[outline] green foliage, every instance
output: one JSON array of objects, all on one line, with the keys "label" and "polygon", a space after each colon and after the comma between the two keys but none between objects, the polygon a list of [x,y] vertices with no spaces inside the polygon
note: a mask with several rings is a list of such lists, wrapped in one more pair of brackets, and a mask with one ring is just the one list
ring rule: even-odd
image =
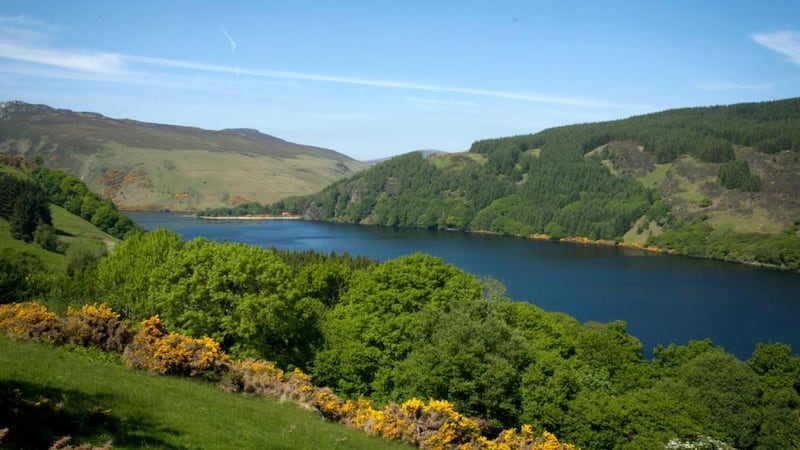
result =
[{"label": "green foliage", "polygon": [[0,257],[0,303],[6,303],[31,300],[46,290],[46,284],[44,277],[45,267],[39,258],[26,252],[5,249]]},{"label": "green foliage", "polygon": [[225,350],[239,356],[251,355],[274,360],[283,366],[292,365],[306,367],[319,340],[318,323],[326,303],[335,302],[338,294],[335,283],[347,283],[348,271],[325,273],[326,268],[309,266],[297,276],[303,279],[319,277],[310,285],[304,285],[302,290],[295,287],[295,276],[289,265],[273,250],[233,243],[218,243],[200,238],[184,243],[180,235],[161,229],[150,233],[134,235],[122,243],[98,266],[98,281],[105,302],[128,318],[136,321],[158,314],[169,328],[195,337],[210,336],[222,344]]},{"label": "green foliage", "polygon": [[731,189],[740,189],[744,191],[755,192],[761,190],[761,180],[757,175],[751,174],[749,166],[746,160],[742,159],[724,162],[720,167],[718,177],[720,184],[726,188]]},{"label": "green foliage", "polygon": [[159,280],[155,278],[155,271],[169,260],[173,253],[177,253],[184,244],[182,237],[176,233],[161,229],[157,229],[151,232],[134,234],[116,247],[114,252],[102,260],[97,269],[97,286],[103,296],[102,300],[125,318],[133,320],[142,320],[159,312],[158,305],[155,305],[150,294],[150,289],[158,286]]},{"label": "green foliage", "polygon": [[78,215],[112,236],[122,239],[130,233],[138,228],[128,217],[119,213],[114,205],[108,200],[102,199],[99,195],[92,193],[80,178],[59,170],[50,169],[40,166],[31,173],[39,185],[46,192],[51,202],[63,207],[74,214]]},{"label": "green foliage", "polygon": [[729,355],[712,352],[707,352],[685,363],[678,379],[676,394],[690,405],[689,413],[696,420],[711,425],[708,431],[738,448],[749,448],[755,444],[757,433],[761,418],[759,412],[760,388],[757,376],[746,364]]},{"label": "green foliage", "polygon": [[468,415],[487,419],[491,428],[499,430],[509,425],[518,425],[521,410],[519,392],[522,379],[520,369],[527,364],[527,344],[521,333],[507,324],[497,312],[497,306],[479,297],[458,302],[448,311],[434,311],[423,321],[419,334],[415,337],[418,343],[403,361],[398,363],[391,378],[393,388],[391,395],[394,399],[413,398],[445,398],[454,403],[459,411]]},{"label": "green foliage", "polygon": [[45,250],[55,252],[59,250],[58,239],[53,225],[43,222],[39,222],[33,234],[33,241]]},{"label": "green foliage", "polygon": [[760,233],[740,233],[729,230],[715,230],[706,222],[702,220],[697,220],[689,223],[683,223],[678,226],[664,231],[661,235],[651,237],[648,241],[648,245],[656,245],[665,249],[674,250],[682,254],[768,266],[791,270],[800,270],[800,236],[791,230],[775,235]]},{"label": "green foliage", "polygon": [[321,384],[333,387],[336,391],[348,396],[369,395],[376,393],[377,397],[390,398],[392,390],[392,375],[395,365],[406,358],[418,342],[414,339],[422,332],[425,318],[438,309],[448,309],[459,302],[481,297],[481,286],[477,279],[431,256],[416,254],[387,262],[355,274],[348,290],[324,320],[322,328],[325,344],[315,359],[312,373]]},{"label": "green foliage", "polygon": [[30,180],[7,173],[0,173],[0,217],[7,219],[10,224],[11,235],[16,239],[32,243],[35,234],[40,226],[52,225],[52,219],[50,214],[48,197],[37,185]]},{"label": "green foliage", "polygon": [[[487,231],[522,236],[544,232],[551,223],[558,224],[565,235],[580,235],[598,238],[612,239],[623,235],[637,219],[648,210],[656,195],[632,180],[615,177],[595,159],[574,158],[557,147],[544,150],[539,158],[533,158],[519,148],[504,151],[501,145],[500,156],[490,156],[485,164],[473,162],[454,168],[439,168],[417,153],[395,158],[329,187],[324,192],[295,201],[296,212],[305,212],[314,218],[391,226]],[[509,161],[515,157],[513,166]]]}]

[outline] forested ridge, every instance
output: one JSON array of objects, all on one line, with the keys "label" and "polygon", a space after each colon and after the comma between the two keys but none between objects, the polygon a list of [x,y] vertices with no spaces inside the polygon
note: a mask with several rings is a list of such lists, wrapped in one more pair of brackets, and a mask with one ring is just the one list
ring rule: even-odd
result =
[{"label": "forested ridge", "polygon": [[553,239],[573,237],[657,246],[667,251],[800,270],[800,203],[800,162],[800,98],[781,101],[671,110],[617,121],[556,127],[535,134],[477,141],[467,153],[423,157],[419,152],[400,156],[333,184],[315,195],[288,198],[269,206],[250,204],[203,214],[242,214],[289,211],[313,219],[376,225],[493,232],[519,236],[546,235]]},{"label": "forested ridge", "polygon": [[366,258],[312,252],[298,253],[199,239],[185,241],[178,234],[161,229],[146,233],[135,229],[106,256],[76,260],[64,274],[54,278],[28,259],[3,254],[3,273],[25,276],[0,278],[3,303],[37,298],[55,311],[74,311],[98,301],[108,305],[124,319],[153,325],[152,316],[157,315],[161,334],[172,332],[204,342],[207,335],[233,358],[257,358],[273,361],[283,370],[302,369],[317,386],[327,386],[346,399],[368,398],[378,407],[415,398],[448,400],[465,416],[480,418],[482,432],[491,436],[507,428],[528,424],[538,434],[545,430],[584,449],[628,448],[633,449],[688,445],[722,448],[794,448],[800,444],[800,359],[787,344],[759,343],[748,360],[743,362],[706,339],[657,347],[649,361],[640,341],[627,333],[625,322],[580,324],[572,317],[506,298],[502,284],[490,279],[481,279],[430,255],[415,254],[380,263]]}]

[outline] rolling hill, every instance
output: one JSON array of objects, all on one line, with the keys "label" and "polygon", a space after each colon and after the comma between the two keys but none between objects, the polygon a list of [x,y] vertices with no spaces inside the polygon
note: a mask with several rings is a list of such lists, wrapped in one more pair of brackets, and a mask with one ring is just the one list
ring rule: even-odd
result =
[{"label": "rolling hill", "polygon": [[312,193],[341,178],[363,169],[365,165],[333,150],[296,144],[250,129],[229,129],[218,131],[109,118],[95,113],[72,111],[14,101],[0,102],[0,152],[24,157],[31,160],[41,157],[47,166],[61,169],[80,177],[94,191],[110,199],[121,209],[136,210],[196,210],[210,207],[231,206],[249,202],[274,202],[286,196]]},{"label": "rolling hill", "polygon": [[292,210],[313,219],[379,225],[463,230],[586,241],[622,242],[635,246],[654,245],[666,251],[798,270],[800,261],[800,97],[781,101],[671,110],[616,121],[556,127],[534,134],[476,141],[468,152],[437,155],[425,158],[419,153],[397,157],[334,184],[317,194],[283,200],[276,208]]}]

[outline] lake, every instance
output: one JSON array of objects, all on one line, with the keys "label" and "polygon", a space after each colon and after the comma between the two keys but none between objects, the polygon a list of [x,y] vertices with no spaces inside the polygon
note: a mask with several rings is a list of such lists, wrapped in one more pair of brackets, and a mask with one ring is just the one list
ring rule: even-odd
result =
[{"label": "lake", "polygon": [[547,310],[566,312],[582,322],[625,320],[630,333],[642,341],[647,356],[656,344],[684,344],[691,339],[709,338],[740,358],[748,358],[757,342],[782,342],[790,344],[796,354],[800,347],[800,275],[715,261],[676,256],[657,255],[631,250],[533,241],[501,236],[364,226],[289,220],[204,220],[167,213],[129,213],[128,217],[147,229],[162,227],[178,232],[188,239],[200,236],[219,241],[230,241],[297,251],[312,250],[362,255],[384,260],[419,251],[434,255],[477,275],[494,277],[506,285],[508,296],[515,300],[531,302]]}]

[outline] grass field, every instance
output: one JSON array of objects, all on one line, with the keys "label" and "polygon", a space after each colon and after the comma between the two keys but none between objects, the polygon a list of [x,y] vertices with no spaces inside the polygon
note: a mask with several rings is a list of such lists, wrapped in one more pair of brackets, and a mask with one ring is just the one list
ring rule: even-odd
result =
[{"label": "grass field", "polygon": [[144,372],[130,370],[118,363],[98,361],[98,359],[37,343],[13,341],[0,336],[0,429],[8,427],[10,431],[2,445],[9,447],[45,448],[56,439],[66,435],[73,436],[73,443],[91,442],[98,446],[112,439],[114,448],[203,449],[359,449],[409,448],[398,443],[370,437],[358,431],[324,421],[320,416],[291,403],[282,403],[275,399],[223,392],[212,384],[169,377],[157,377]]},{"label": "grass field", "polygon": [[68,244],[71,244],[82,241],[87,244],[99,247],[103,246],[110,252],[119,239],[109,235],[88,222],[57,205],[51,204],[50,209],[53,222],[59,236],[59,240]]}]

